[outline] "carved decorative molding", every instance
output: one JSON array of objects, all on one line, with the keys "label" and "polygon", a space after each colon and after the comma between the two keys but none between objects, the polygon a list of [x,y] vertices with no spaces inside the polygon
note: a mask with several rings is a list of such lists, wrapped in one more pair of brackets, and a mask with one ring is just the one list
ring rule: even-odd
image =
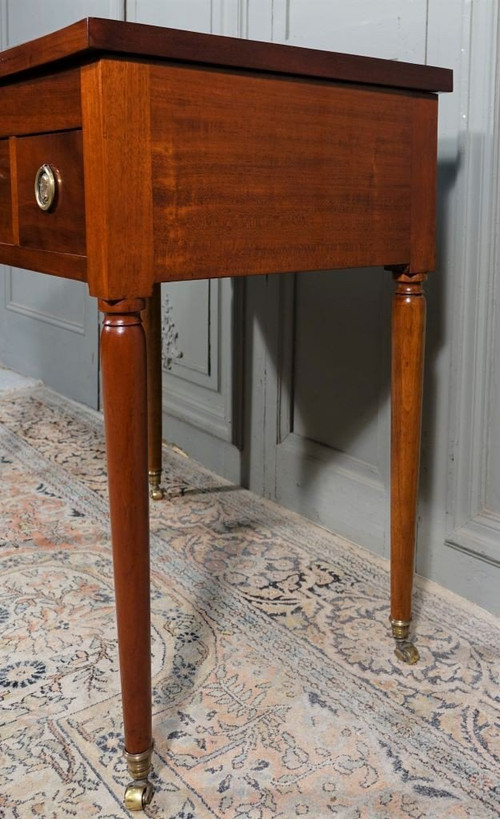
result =
[{"label": "carved decorative molding", "polygon": [[183,354],[178,348],[177,343],[179,335],[174,322],[172,306],[167,292],[162,288],[162,317],[161,321],[162,341],[162,365],[164,370],[168,371],[172,369],[172,365],[174,361],[182,358]]},{"label": "carved decorative molding", "polygon": [[210,288],[206,307],[209,314],[209,336],[207,340],[209,360],[209,372],[205,375],[181,364],[177,342],[178,335],[173,318],[171,304],[163,302],[163,344],[168,364],[164,379],[163,406],[165,412],[218,438],[240,446],[240,422],[242,385],[237,375],[241,369],[240,362],[243,343],[242,299],[240,283],[225,279],[210,281]]}]

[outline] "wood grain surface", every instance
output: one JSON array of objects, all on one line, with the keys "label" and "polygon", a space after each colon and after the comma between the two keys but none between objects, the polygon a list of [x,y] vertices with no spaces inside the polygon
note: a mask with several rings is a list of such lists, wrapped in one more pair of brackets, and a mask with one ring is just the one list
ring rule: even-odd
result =
[{"label": "wood grain surface", "polygon": [[5,138],[0,141],[0,242],[13,243],[13,237],[12,214],[11,199],[11,180],[10,155],[9,142]]},{"label": "wood grain surface", "polygon": [[130,753],[140,753],[150,748],[152,743],[151,702],[150,572],[149,559],[149,521],[147,459],[146,345],[140,314],[145,302],[131,300],[114,303],[99,302],[99,307],[105,314],[101,338],[101,363],[114,575],[125,737],[125,748]]},{"label": "wood grain surface", "polygon": [[82,93],[86,215],[87,227],[87,271],[90,294],[109,299],[118,299],[126,296],[151,296],[154,281],[153,262],[153,216],[150,129],[150,101],[149,68],[146,64],[104,59],[98,63],[82,67]]},{"label": "wood grain surface", "polygon": [[435,269],[437,176],[438,105],[436,96],[414,98],[412,102],[412,190],[409,205],[411,209],[411,248],[410,271],[414,273],[426,273]]},{"label": "wood grain surface", "polygon": [[146,301],[146,306],[142,315],[144,329],[146,337],[147,355],[147,382],[148,404],[148,463],[149,471],[155,473],[161,473],[162,469],[162,345],[161,302],[161,285],[155,283],[152,296]]},{"label": "wood grain surface", "polygon": [[0,86],[0,137],[81,128],[80,73],[78,69],[53,73],[49,76],[38,76],[23,80],[14,80],[12,84]]},{"label": "wood grain surface", "polygon": [[[21,246],[66,253],[85,255],[86,251],[85,228],[85,198],[83,172],[82,139],[81,131],[71,131],[62,133],[23,137],[16,139],[17,169],[17,183],[19,218],[19,240]],[[34,183],[37,170],[44,164],[50,164],[57,178],[57,192],[55,206],[49,211],[42,211],[37,205],[34,192]]]},{"label": "wood grain surface", "polygon": [[412,106],[415,100],[409,95],[320,84],[162,66],[151,66],[153,189],[155,253],[155,274],[158,280],[228,276],[388,264],[404,264],[410,261],[412,161]]},{"label": "wood grain surface", "polygon": [[208,65],[269,72],[390,87],[428,91],[452,91],[452,72],[446,69],[388,60],[211,35],[106,19],[88,18],[31,42],[0,53],[0,78],[63,59],[111,53],[204,64]]},{"label": "wood grain surface", "polygon": [[7,244],[0,244],[0,262],[4,264],[25,269],[80,281],[86,281],[86,275],[87,261],[85,256],[69,253],[63,253],[30,248]]},{"label": "wood grain surface", "polygon": [[407,621],[411,619],[417,512],[424,358],[426,304],[422,282],[425,278],[424,274],[411,277],[405,272],[395,274],[396,287],[393,299],[392,326],[391,424],[391,617],[396,620]]}]

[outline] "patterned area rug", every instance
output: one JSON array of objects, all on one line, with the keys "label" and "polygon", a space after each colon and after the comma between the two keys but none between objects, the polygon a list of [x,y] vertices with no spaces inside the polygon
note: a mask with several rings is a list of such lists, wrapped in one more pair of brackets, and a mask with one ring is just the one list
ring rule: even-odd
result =
[{"label": "patterned area rug", "polygon": [[[428,582],[417,583],[415,606],[420,663],[410,668],[397,663],[388,631],[388,573],[385,561],[213,475],[169,447],[163,451],[168,499],[152,506],[154,729],[155,797],[146,815],[168,819],[246,819],[432,817],[480,819],[500,816],[499,625],[495,619]],[[0,399],[1,632],[0,691],[2,700],[0,817],[126,817],[121,798],[128,779],[122,754],[121,721],[101,416],[39,387],[6,392]]]}]

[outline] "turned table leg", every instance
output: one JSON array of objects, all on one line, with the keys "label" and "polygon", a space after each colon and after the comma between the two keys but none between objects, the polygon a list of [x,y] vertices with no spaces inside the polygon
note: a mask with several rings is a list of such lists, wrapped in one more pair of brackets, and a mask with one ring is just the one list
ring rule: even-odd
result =
[{"label": "turned table leg", "polygon": [[162,366],[161,343],[161,284],[154,284],[153,294],[146,302],[143,318],[147,347],[147,385],[148,407],[148,447],[149,469],[148,473],[151,498],[158,501],[164,497],[164,493],[161,487],[162,463]]},{"label": "turned table leg", "polygon": [[426,277],[422,274],[413,275],[400,271],[394,273],[396,287],[393,299],[392,332],[392,392],[391,451],[391,620],[392,632],[396,642],[396,656],[401,660],[411,664],[418,660],[418,651],[408,639],[411,618],[416,532],[417,499],[419,467],[424,353],[425,317],[426,307],[422,284]]},{"label": "turned table leg", "polygon": [[99,307],[105,314],[101,340],[101,359],[114,574],[126,756],[130,774],[134,780],[126,790],[125,805],[132,810],[142,809],[152,799],[152,787],[147,778],[151,768],[152,730],[150,623],[149,528],[147,477],[147,408],[146,385],[146,347],[140,312],[144,304],[142,299],[111,302],[100,301]]}]

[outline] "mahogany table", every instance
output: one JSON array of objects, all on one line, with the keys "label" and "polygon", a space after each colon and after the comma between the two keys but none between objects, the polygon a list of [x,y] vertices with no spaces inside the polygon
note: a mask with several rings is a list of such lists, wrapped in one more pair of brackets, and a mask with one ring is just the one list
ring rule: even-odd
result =
[{"label": "mahogany table", "polygon": [[[422,283],[434,265],[437,104],[436,92],[452,90],[452,74],[448,70],[91,18],[0,54],[0,262],[88,283],[104,314],[101,354],[113,554],[126,755],[133,782],[124,796],[127,807],[140,810],[153,797],[149,776],[152,748],[150,646],[148,488],[148,404],[146,390],[149,379],[149,473],[154,495],[158,497],[161,466],[159,290],[162,281],[383,265],[393,270],[391,538],[392,588],[391,619],[398,657],[412,663],[419,657],[408,637],[411,614],[423,364],[425,304]],[[148,300],[147,345],[141,315]]]}]

